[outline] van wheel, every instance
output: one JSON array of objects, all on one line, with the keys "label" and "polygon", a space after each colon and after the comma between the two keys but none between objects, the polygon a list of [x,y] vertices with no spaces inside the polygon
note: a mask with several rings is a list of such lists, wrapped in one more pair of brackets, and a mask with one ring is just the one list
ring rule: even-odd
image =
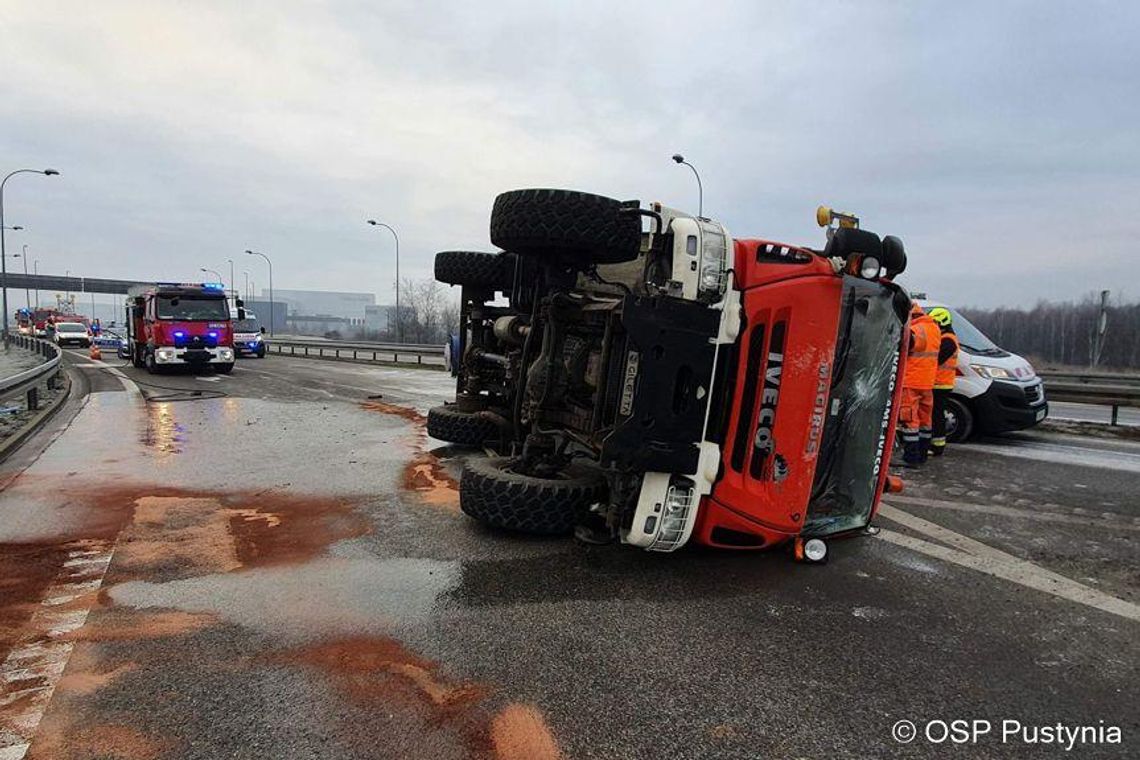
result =
[{"label": "van wheel", "polygon": [[514,472],[512,468],[519,460],[515,458],[473,458],[465,464],[460,483],[460,506],[462,511],[479,522],[491,527],[537,535],[563,535],[571,532],[592,504],[602,499],[605,493],[604,479],[593,469],[579,465],[570,465],[560,472],[556,478],[542,478]]},{"label": "van wheel", "polygon": [[972,436],[974,429],[974,416],[967,403],[962,399],[956,396],[950,396],[945,400],[944,411],[946,423],[946,437],[949,442],[955,443],[964,441]]},{"label": "van wheel", "polygon": [[131,357],[133,366],[140,369],[146,366],[144,350],[136,346],[132,350],[132,355]]}]

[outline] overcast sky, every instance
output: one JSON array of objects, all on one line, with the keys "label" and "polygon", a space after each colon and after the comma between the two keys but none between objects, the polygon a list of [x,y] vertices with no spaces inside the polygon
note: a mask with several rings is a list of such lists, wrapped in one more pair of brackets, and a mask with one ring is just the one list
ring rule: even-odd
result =
[{"label": "overcast sky", "polygon": [[724,221],[734,235],[821,246],[813,211],[820,202],[859,213],[866,228],[904,238],[912,264],[903,279],[911,287],[960,305],[1030,304],[1040,298],[1067,299],[1104,287],[1140,297],[1140,42],[1140,4],[1125,2],[926,3],[596,2],[306,2],[271,0],[161,2],[2,0],[0,9],[0,169],[56,166],[63,177],[17,176],[6,186],[6,222],[29,228],[8,236],[9,253],[27,242],[43,273],[172,280],[197,278],[199,266],[228,272],[230,257],[263,288],[265,264],[242,253],[250,247],[273,257],[277,287],[373,291],[390,302],[394,260],[391,235],[364,222],[374,216],[400,231],[402,275],[429,278],[434,251],[458,247],[486,249],[488,213],[496,193],[518,187],[565,187],[697,210],[694,178],[668,158],[679,150],[703,173],[706,214]]}]

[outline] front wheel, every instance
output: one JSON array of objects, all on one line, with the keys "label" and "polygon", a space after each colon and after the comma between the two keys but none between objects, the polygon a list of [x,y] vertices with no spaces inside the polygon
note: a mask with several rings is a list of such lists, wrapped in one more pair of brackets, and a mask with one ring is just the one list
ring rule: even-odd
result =
[{"label": "front wheel", "polygon": [[233,371],[234,367],[234,362],[219,364],[215,365],[215,368],[218,373],[228,375]]},{"label": "front wheel", "polygon": [[491,527],[537,535],[564,535],[570,533],[586,514],[590,506],[604,498],[606,484],[600,474],[591,468],[573,464],[567,466],[553,478],[536,477],[513,471],[520,461],[516,458],[497,457],[470,459],[464,467],[460,484],[460,505],[463,512],[477,521]]},{"label": "front wheel", "polygon": [[945,399],[944,412],[946,423],[946,437],[948,442],[957,443],[967,440],[974,432],[974,416],[967,403],[958,396],[950,396]]},{"label": "front wheel", "polygon": [[159,370],[153,351],[147,351],[145,355],[145,366],[148,373],[153,375],[158,374]]}]

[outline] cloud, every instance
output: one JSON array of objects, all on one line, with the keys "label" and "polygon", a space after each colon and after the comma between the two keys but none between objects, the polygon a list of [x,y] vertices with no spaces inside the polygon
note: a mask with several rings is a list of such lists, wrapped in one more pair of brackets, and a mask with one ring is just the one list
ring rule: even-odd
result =
[{"label": "cloud", "polygon": [[428,277],[435,249],[487,246],[486,221],[495,193],[519,186],[563,186],[681,206],[696,205],[692,177],[667,160],[680,149],[702,170],[708,210],[738,235],[820,244],[811,213],[820,201],[858,211],[869,228],[904,236],[911,254],[911,282],[948,300],[983,304],[1071,296],[1115,282],[1105,268],[1123,266],[1135,238],[1140,153],[1133,133],[1140,109],[1134,81],[1137,54],[1127,35],[1140,10],[1112,4],[911,4],[599,3],[275,3],[257,2],[8,2],[1,11],[2,100],[8,113],[0,142],[9,161],[61,166],[60,181],[12,181],[6,205],[10,219],[21,218],[44,269],[126,277],[182,278],[251,247],[271,252],[278,286],[384,290],[391,283],[391,243],[363,221],[378,216],[401,231],[402,272]]}]

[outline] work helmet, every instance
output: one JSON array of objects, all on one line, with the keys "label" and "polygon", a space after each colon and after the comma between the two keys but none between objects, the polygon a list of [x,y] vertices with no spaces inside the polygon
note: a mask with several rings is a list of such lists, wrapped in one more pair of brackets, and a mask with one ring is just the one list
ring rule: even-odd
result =
[{"label": "work helmet", "polygon": [[942,327],[949,327],[952,322],[952,316],[948,309],[941,307],[936,307],[931,309],[928,313],[932,320]]}]

